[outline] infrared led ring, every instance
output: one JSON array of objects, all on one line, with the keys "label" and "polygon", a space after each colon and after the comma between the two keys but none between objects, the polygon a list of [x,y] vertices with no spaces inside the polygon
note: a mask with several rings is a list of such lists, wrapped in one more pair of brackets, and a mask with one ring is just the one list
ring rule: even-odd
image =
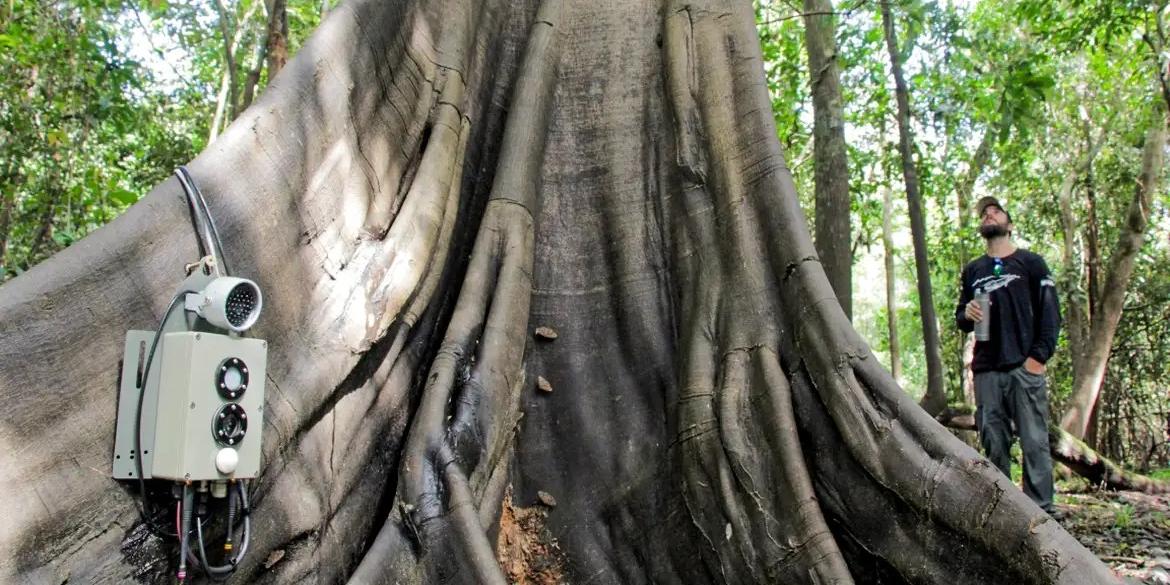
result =
[{"label": "infrared led ring", "polygon": [[219,394],[226,400],[236,400],[246,391],[249,380],[249,371],[245,362],[238,358],[234,357],[223,360],[216,372],[216,387]]},{"label": "infrared led ring", "polygon": [[239,444],[247,433],[248,420],[246,412],[239,404],[230,403],[223,406],[213,418],[213,435],[216,441],[221,444],[231,446]]}]

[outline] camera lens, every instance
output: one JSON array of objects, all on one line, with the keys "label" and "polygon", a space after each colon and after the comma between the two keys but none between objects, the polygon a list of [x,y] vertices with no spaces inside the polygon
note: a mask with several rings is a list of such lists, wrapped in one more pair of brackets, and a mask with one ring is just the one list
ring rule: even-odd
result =
[{"label": "camera lens", "polygon": [[221,408],[215,416],[213,422],[213,437],[218,443],[231,446],[240,443],[246,435],[248,423],[247,414],[239,404],[231,403]]}]

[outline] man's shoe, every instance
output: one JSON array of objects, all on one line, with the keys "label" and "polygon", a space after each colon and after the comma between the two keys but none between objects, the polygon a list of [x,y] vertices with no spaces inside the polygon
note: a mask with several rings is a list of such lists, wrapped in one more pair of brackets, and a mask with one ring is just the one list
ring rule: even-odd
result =
[{"label": "man's shoe", "polygon": [[1047,511],[1050,516],[1059,523],[1063,524],[1067,518],[1067,514],[1062,510],[1055,507]]}]

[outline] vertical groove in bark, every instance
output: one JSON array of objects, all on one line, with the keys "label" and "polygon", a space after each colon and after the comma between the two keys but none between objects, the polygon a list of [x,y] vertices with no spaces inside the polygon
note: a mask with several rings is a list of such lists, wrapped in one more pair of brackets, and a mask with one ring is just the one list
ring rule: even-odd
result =
[{"label": "vertical groove in bark", "polygon": [[[396,513],[386,519],[376,539],[349,581],[353,584],[392,582],[394,577],[385,567],[417,564],[417,576],[431,582],[439,570],[450,571],[448,553],[456,553],[468,582],[505,583],[487,538],[488,529],[477,516],[490,476],[506,453],[517,421],[520,393],[528,387],[521,362],[526,345],[533,259],[533,213],[540,208],[540,170],[559,53],[556,41],[561,8],[559,0],[546,0],[541,6],[532,30],[511,106],[512,117],[504,133],[498,171],[472,253],[471,263],[441,348],[434,361],[406,443],[399,478]],[[417,543],[420,553],[412,559],[409,547],[402,547],[404,535]],[[467,51],[470,43],[459,43],[452,50]],[[458,77],[450,76],[447,83],[462,83]]]},{"label": "vertical groove in bark", "polygon": [[939,333],[930,277],[930,269],[926,246],[926,226],[916,167],[913,159],[914,149],[911,133],[908,91],[901,68],[902,57],[898,47],[893,17],[888,3],[881,3],[881,15],[895,84],[899,127],[899,146],[910,216],[925,354],[927,363],[927,388],[921,404],[930,413],[939,412],[946,404]]},{"label": "vertical groove in bark", "polygon": [[[735,154],[733,142],[712,139],[733,133],[739,116],[730,93],[742,82],[731,63],[730,38],[720,19],[745,17],[704,6],[675,4],[668,8],[664,42],[672,109],[675,114],[679,173],[687,179],[705,178],[704,182],[684,183],[674,216],[682,219],[676,234],[692,254],[674,258],[675,280],[686,284],[680,299],[682,366],[675,445],[688,513],[707,544],[701,550],[709,571],[727,582],[815,581],[849,583],[853,580],[819,509],[796,437],[787,385],[775,349],[778,340],[776,327],[762,322],[754,331],[742,327],[745,316],[776,314],[777,307],[767,291],[778,278],[760,259],[763,228],[750,185],[753,166],[765,174],[774,167],[764,159],[754,164]],[[724,283],[759,283],[750,290],[728,290]],[[771,457],[760,457],[760,442],[773,446]],[[696,171],[697,161],[706,161],[708,166]]]},{"label": "vertical groove in bark", "polygon": [[828,278],[847,317],[852,318],[852,270],[850,181],[844,127],[844,114],[832,0],[804,0],[805,34],[814,110],[814,117],[815,233],[815,244]]},{"label": "vertical groove in bark", "polygon": [[1154,194],[1157,190],[1161,179],[1166,138],[1166,111],[1162,102],[1157,101],[1152,113],[1143,153],[1141,171],[1114,250],[1110,256],[1109,264],[1102,288],[1102,294],[1096,310],[1091,310],[1082,374],[1074,383],[1067,410],[1061,421],[1061,428],[1078,438],[1083,438],[1088,429],[1104,377],[1113,340],[1122,312],[1127,288],[1135,267],[1138,253],[1144,241]]}]

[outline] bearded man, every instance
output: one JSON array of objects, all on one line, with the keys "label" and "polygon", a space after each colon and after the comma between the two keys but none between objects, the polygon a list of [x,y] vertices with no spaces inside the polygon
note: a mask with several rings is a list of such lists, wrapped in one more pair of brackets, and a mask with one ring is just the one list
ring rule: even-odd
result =
[{"label": "bearded man", "polygon": [[1011,475],[1012,422],[1019,437],[1023,456],[1023,491],[1044,510],[1055,516],[1053,475],[1047,427],[1049,418],[1045,365],[1055,350],[1060,324],[1059,302],[1053,278],[1042,256],[1017,247],[1012,238],[1014,228],[1010,215],[995,197],[982,197],[976,205],[980,235],[985,239],[985,254],[966,265],[962,273],[962,289],[956,312],[956,322],[959,329],[971,333],[980,322],[987,321],[986,339],[976,341],[972,366],[976,396],[976,425],[985,455],[1007,476]]}]

